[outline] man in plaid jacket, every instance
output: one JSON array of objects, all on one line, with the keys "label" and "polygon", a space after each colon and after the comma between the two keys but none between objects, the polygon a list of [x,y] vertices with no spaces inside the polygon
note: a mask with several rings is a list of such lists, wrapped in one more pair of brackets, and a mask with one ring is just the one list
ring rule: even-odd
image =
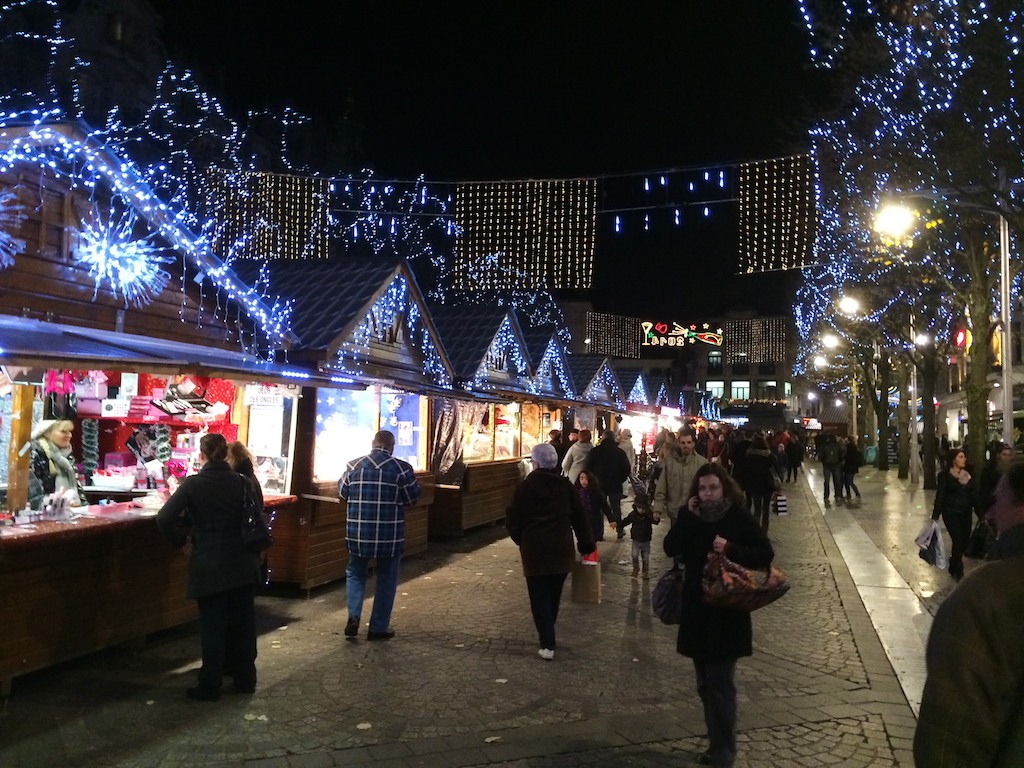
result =
[{"label": "man in plaid jacket", "polygon": [[358,634],[365,589],[368,562],[372,557],[376,562],[376,587],[367,636],[367,640],[387,640],[395,636],[389,624],[397,587],[405,529],[404,508],[413,504],[420,498],[421,490],[411,465],[392,456],[395,443],[394,433],[382,430],[374,436],[371,453],[349,462],[339,485],[339,496],[347,502],[346,542],[350,557],[346,572],[346,589],[348,620],[345,630],[346,637],[353,638]]}]

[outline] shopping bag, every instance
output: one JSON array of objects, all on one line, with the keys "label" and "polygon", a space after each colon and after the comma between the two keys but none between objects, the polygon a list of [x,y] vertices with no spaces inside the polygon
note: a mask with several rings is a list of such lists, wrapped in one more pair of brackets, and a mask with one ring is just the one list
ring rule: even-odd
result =
[{"label": "shopping bag", "polygon": [[661,576],[655,585],[651,595],[652,611],[664,624],[674,625],[680,623],[683,593],[684,569],[674,567]]},{"label": "shopping bag", "polygon": [[783,493],[779,493],[775,495],[773,503],[773,509],[776,515],[780,516],[784,516],[788,515],[788,501],[786,495]]},{"label": "shopping bag", "polygon": [[944,570],[948,567],[948,558],[943,537],[940,530],[936,530],[935,534],[931,540],[935,543],[935,561],[934,565],[938,568]]},{"label": "shopping bag", "polygon": [[936,565],[937,559],[938,542],[941,538],[941,536],[934,536],[934,535],[929,538],[927,546],[919,549],[919,557],[930,565]]},{"label": "shopping bag", "polygon": [[967,545],[965,549],[964,556],[974,559],[986,559],[995,541],[995,534],[990,525],[982,518],[975,526],[969,538]]},{"label": "shopping bag", "polygon": [[709,551],[702,578],[703,597],[705,604],[749,612],[769,604],[783,596],[791,587],[782,571],[772,565],[766,568],[748,568],[732,561],[722,554]]},{"label": "shopping bag", "polygon": [[601,586],[601,562],[575,562],[572,571],[571,597],[573,602],[593,604],[600,604],[602,591]]},{"label": "shopping bag", "polygon": [[916,545],[921,549],[927,549],[934,534],[938,529],[937,521],[933,520],[928,520],[924,525],[919,533],[915,538]]}]

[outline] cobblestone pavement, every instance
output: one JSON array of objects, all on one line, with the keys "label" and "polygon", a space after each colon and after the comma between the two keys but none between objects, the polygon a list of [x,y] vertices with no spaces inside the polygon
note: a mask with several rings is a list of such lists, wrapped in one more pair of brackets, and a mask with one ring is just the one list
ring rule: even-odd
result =
[{"label": "cobblestone pavement", "polygon": [[[649,611],[652,582],[630,578],[629,539],[600,543],[605,599],[597,606],[571,603],[568,584],[558,624],[559,646],[553,662],[540,660],[517,551],[498,526],[454,542],[432,543],[428,552],[405,561],[393,621],[397,636],[390,642],[345,641],[343,584],[330,585],[310,596],[281,590],[259,598],[259,685],[255,696],[227,694],[216,704],[188,701],[182,691],[194,684],[199,642],[195,625],[152,636],[144,646],[116,648],[16,680],[0,725],[0,767],[175,768],[179,766],[235,766],[313,768],[321,766],[551,768],[566,766],[688,766],[705,747],[703,720],[690,662],[675,652],[675,628],[662,625]],[[912,766],[910,749],[915,719],[829,529],[813,472],[788,487],[791,515],[773,519],[769,533],[793,587],[786,597],[754,614],[754,656],[738,663],[740,768],[807,766]],[[897,482],[864,474],[865,503],[853,513],[879,547],[895,560],[927,601],[941,596],[946,576],[920,564],[902,529],[919,527],[927,513],[905,510],[907,493]],[[652,568],[654,579],[670,565],[659,549],[665,525],[656,530]]]}]

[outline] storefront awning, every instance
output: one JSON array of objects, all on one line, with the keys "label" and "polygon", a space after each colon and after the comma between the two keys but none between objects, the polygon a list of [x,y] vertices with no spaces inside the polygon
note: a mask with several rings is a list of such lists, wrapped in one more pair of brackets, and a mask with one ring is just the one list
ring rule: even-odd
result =
[{"label": "storefront awning", "polygon": [[141,369],[155,373],[177,374],[181,373],[282,383],[299,383],[307,380],[310,385],[342,387],[363,385],[351,379],[319,371],[303,366],[269,362],[249,353],[214,348],[141,336],[53,323],[34,319],[0,316],[0,363],[6,366],[60,368],[82,370],[93,368],[119,370]]}]

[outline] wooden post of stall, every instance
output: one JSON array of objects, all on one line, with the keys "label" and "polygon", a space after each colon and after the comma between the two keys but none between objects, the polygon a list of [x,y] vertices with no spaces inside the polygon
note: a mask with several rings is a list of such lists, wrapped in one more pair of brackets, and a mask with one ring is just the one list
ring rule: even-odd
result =
[{"label": "wooden post of stall", "polygon": [[12,388],[12,406],[11,429],[8,457],[8,475],[7,508],[12,513],[23,509],[27,506],[30,464],[30,453],[27,449],[24,454],[19,455],[20,449],[31,439],[32,421],[32,409],[35,388],[30,385],[15,384]]}]

